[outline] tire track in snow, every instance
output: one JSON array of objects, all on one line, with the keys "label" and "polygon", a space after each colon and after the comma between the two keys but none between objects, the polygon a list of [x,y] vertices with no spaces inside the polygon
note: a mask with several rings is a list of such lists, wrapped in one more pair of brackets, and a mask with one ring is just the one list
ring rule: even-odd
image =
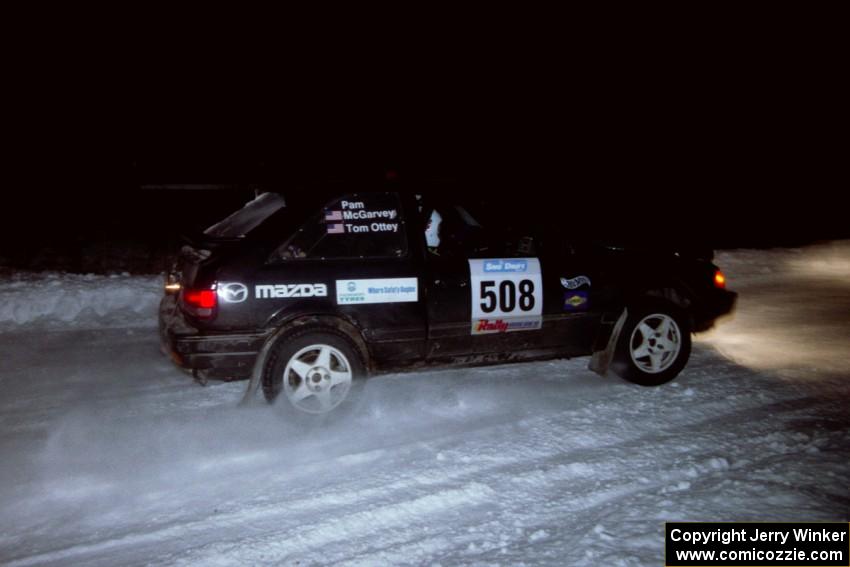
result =
[{"label": "tire track in snow", "polygon": [[[495,452],[499,449],[481,441],[480,437],[502,438],[498,430],[515,429],[516,423],[498,426],[489,426],[473,433],[470,440],[468,434],[459,433],[440,439],[441,444],[457,447],[456,452],[470,454],[480,453],[474,459],[455,458],[450,454],[443,454],[443,461],[466,463],[465,466],[442,467],[432,478],[420,475],[415,479],[406,479],[388,486],[383,483],[387,480],[379,475],[371,480],[378,485],[370,489],[357,489],[345,484],[326,498],[315,501],[308,495],[300,504],[297,498],[286,505],[288,519],[298,515],[299,507],[304,511],[314,511],[318,508],[343,505],[356,506],[361,502],[374,500],[380,493],[391,500],[397,498],[396,492],[408,492],[416,487],[427,486],[479,477],[513,478],[521,482],[525,476],[539,483],[537,470],[526,474],[518,474],[510,469],[519,467],[520,472],[532,463],[546,459],[565,458],[564,450],[585,450],[587,443],[579,438],[565,444],[562,435],[546,439],[535,435],[536,449],[528,447],[513,448],[510,457],[498,457]],[[595,430],[598,426],[587,420],[580,419],[583,413],[604,412],[606,408],[593,407],[580,411],[570,411],[552,416],[546,416],[525,420],[525,427],[531,431],[550,430],[560,421],[571,423],[580,422]],[[590,493],[596,493],[595,505],[603,505],[612,499],[623,496],[642,487],[636,485],[611,489],[606,495],[598,486],[589,488]],[[279,512],[279,507],[273,504],[265,509],[253,508],[240,515],[244,521],[260,518],[270,519]],[[612,435],[612,443],[603,444],[599,450],[604,454],[619,445],[627,444],[633,441],[633,436],[623,437],[621,431],[619,435]],[[326,465],[318,461],[296,476],[315,474]],[[239,518],[228,516],[216,521],[232,527]],[[410,444],[410,449],[400,453],[415,453],[423,448],[419,441]],[[198,532],[216,529],[207,521],[201,521]],[[576,468],[569,468],[564,477],[575,480]],[[601,440],[598,431],[594,431],[588,435],[597,443]],[[602,405],[621,405],[621,401],[613,400]],[[351,459],[352,454],[334,459],[340,461]],[[161,533],[158,540],[167,539],[166,535]],[[558,477],[551,477],[549,481],[558,481]],[[191,532],[190,526],[183,525]],[[629,395],[628,391],[620,395]]]},{"label": "tire track in snow", "polygon": [[[191,564],[221,564],[221,556],[228,557],[228,551],[239,550],[239,559],[235,564],[252,564],[285,561],[294,554],[331,544],[343,538],[372,533],[376,530],[393,529],[399,525],[430,523],[428,516],[456,508],[465,508],[486,501],[492,494],[492,488],[479,483],[469,483],[458,488],[443,490],[408,499],[396,500],[365,510],[296,525],[287,530],[283,527],[261,531],[260,535],[239,539],[234,542],[209,537],[207,542],[189,546],[188,551],[160,553],[155,556],[148,555],[144,563]],[[285,516],[287,511],[277,504],[266,507],[266,514],[258,519],[256,509],[240,514],[241,521],[232,514],[192,525],[180,524],[149,532],[134,532],[121,537],[85,544],[11,560],[9,566],[44,565],[84,561],[88,564],[109,564],[115,561],[113,553],[146,544],[155,544],[161,549],[165,539],[179,540],[185,545],[185,539],[198,536],[197,541],[202,541],[202,535],[217,529],[223,531],[250,527],[260,521],[267,522],[277,516]]]},{"label": "tire track in snow", "polygon": [[[470,556],[478,558],[497,553],[499,558],[527,544],[524,539],[541,530],[516,532],[516,523],[549,526],[548,536],[538,536],[539,553],[545,553],[547,537],[591,542],[589,549],[605,538],[592,527],[578,534],[560,534],[551,528],[567,510],[591,521],[605,519],[613,501],[641,498],[641,493],[655,497],[666,483],[690,482],[688,468],[649,486],[641,480],[653,472],[658,461],[618,460],[611,455],[647,440],[652,445],[671,445],[670,454],[674,458],[685,445],[674,443],[683,425],[697,431],[712,425],[693,417],[710,415],[718,425],[746,423],[749,410],[765,411],[765,403],[776,403],[776,392],[764,400],[757,396],[735,407],[740,416],[733,419],[725,409],[727,396],[740,394],[753,383],[735,386],[728,372],[740,374],[740,369],[715,367],[711,376],[699,376],[703,368],[697,364],[697,372],[682,385],[659,390],[598,388],[581,398],[584,406],[532,417],[508,414],[511,423],[493,424],[493,416],[486,417],[471,430],[455,431],[404,431],[398,440],[390,436],[385,447],[391,447],[389,462],[376,463],[394,472],[385,475],[379,470],[332,487],[327,497],[315,500],[314,485],[272,494],[273,503],[248,503],[237,497],[222,507],[242,507],[242,512],[204,518],[192,523],[179,518],[173,525],[148,532],[149,538],[113,537],[81,547],[44,555],[40,559],[76,557],[107,563],[114,552],[131,557],[145,554],[132,551],[153,548],[163,551],[189,547],[184,540],[197,541],[200,550],[216,543],[238,558],[254,540],[274,539],[304,523],[322,526],[315,516],[358,517],[364,504],[403,502],[412,494],[444,493],[479,479],[496,491],[478,503],[484,511],[465,520],[446,522],[456,527],[484,520],[494,537],[468,539],[444,532],[428,533],[424,527],[394,530],[377,539],[367,530],[352,533],[353,541],[338,543],[337,561],[354,560],[382,550],[382,556],[402,558],[406,552],[418,559],[458,551],[457,544],[471,546]],[[282,482],[318,475],[317,484],[329,480],[321,474],[326,467],[354,472],[360,455],[366,461],[382,461],[379,448],[374,460],[363,450],[297,465],[292,477],[268,475],[268,480]],[[559,488],[568,483],[573,487],[554,494],[575,501],[575,506],[549,505],[553,492],[533,490],[535,486]],[[582,479],[582,467],[558,468],[564,463],[585,462],[596,480]],[[621,471],[631,464],[630,482],[607,475],[606,470]],[[310,542],[321,541],[307,538],[294,553],[314,553]],[[645,409],[674,405],[666,415],[646,414]],[[183,556],[172,551],[149,561],[170,561]],[[648,424],[662,418],[665,427],[653,430]],[[390,477],[406,470],[414,471],[393,482]],[[436,507],[428,515],[439,516],[444,512]],[[518,506],[506,506],[512,494]],[[515,478],[514,491],[504,489]],[[281,546],[280,554],[296,548]],[[495,506],[496,519],[487,521]],[[269,530],[261,527],[270,523],[278,527]],[[806,401],[800,403],[803,410],[812,405]],[[533,521],[526,510],[536,510]],[[599,415],[608,417],[600,424]],[[513,441],[505,447],[504,438]]]}]

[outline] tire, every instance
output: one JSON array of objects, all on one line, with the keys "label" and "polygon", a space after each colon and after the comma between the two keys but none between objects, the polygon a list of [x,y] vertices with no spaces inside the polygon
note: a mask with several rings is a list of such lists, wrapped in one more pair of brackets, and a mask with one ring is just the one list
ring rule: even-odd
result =
[{"label": "tire", "polygon": [[282,336],[273,348],[266,365],[262,383],[263,393],[269,403],[278,402],[294,415],[309,416],[321,416],[331,414],[340,414],[353,409],[361,391],[366,374],[363,356],[349,338],[334,329],[314,328],[302,330]]},{"label": "tire", "polygon": [[672,303],[662,300],[649,299],[629,308],[629,314],[620,335],[613,359],[612,368],[620,377],[630,382],[644,386],[657,386],[673,380],[687,364],[691,349],[691,326],[685,313]]}]

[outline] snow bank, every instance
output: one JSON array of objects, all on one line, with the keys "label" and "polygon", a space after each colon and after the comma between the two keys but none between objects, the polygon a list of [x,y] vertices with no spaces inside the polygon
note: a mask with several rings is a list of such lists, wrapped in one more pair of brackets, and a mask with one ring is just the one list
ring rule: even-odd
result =
[{"label": "snow bank", "polygon": [[162,293],[161,276],[99,275],[88,274],[84,275],[46,272],[42,273],[17,273],[0,278],[0,332],[28,329],[48,329],[155,326],[158,303]]}]

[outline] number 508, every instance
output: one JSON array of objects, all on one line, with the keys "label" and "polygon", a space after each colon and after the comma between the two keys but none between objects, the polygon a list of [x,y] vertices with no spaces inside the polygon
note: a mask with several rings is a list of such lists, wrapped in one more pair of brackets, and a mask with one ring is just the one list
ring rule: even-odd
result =
[{"label": "number 508", "polygon": [[518,286],[511,280],[505,280],[499,283],[497,293],[495,280],[481,281],[480,294],[482,300],[480,304],[481,310],[485,313],[491,313],[498,309],[505,313],[514,311],[518,305],[521,311],[531,311],[535,306],[534,289],[534,283],[530,280],[521,280]]}]

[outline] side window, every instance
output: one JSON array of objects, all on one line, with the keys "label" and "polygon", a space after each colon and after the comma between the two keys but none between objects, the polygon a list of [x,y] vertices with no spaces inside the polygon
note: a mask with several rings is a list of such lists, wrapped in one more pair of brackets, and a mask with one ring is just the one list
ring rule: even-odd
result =
[{"label": "side window", "polygon": [[441,257],[448,258],[463,255],[463,240],[460,228],[461,224],[457,222],[455,211],[449,206],[439,206],[432,209],[425,220],[425,229],[424,233],[428,252],[435,257]]},{"label": "side window", "polygon": [[401,205],[397,193],[361,193],[347,195],[328,203],[283,243],[272,256],[272,260],[363,258],[396,258],[407,254],[407,239]]},{"label": "side window", "polygon": [[430,257],[453,258],[457,257],[470,258],[519,258],[538,255],[538,248],[532,231],[503,223],[494,223],[493,227],[483,227],[478,221],[475,214],[464,206],[448,204],[435,207],[428,210],[425,219],[425,237]]}]

